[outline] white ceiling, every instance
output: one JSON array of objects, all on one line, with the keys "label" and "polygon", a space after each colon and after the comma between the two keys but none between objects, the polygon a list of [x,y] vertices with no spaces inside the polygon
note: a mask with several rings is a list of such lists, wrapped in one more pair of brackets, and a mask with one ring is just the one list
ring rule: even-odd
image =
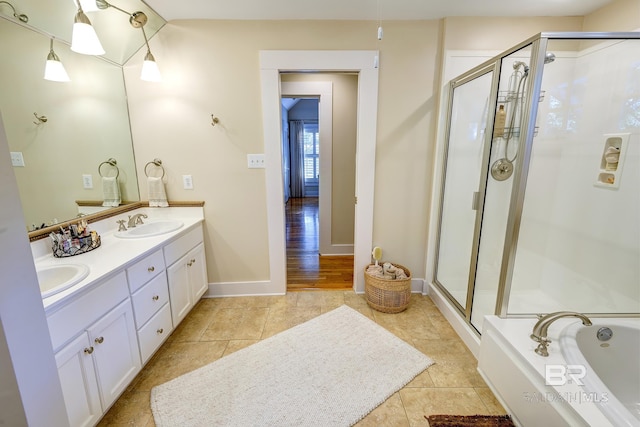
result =
[{"label": "white ceiling", "polygon": [[611,2],[613,0],[233,0],[146,0],[146,3],[168,21],[179,19],[196,19],[285,20],[292,19],[325,20],[420,20],[437,19],[448,16],[584,16]]}]

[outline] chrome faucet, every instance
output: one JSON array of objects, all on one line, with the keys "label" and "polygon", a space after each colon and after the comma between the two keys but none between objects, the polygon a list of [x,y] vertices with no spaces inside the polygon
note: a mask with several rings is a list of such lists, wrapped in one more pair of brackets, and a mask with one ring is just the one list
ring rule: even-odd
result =
[{"label": "chrome faucet", "polygon": [[544,357],[548,357],[548,346],[551,341],[547,337],[547,332],[549,327],[555,320],[566,317],[575,317],[580,319],[585,326],[591,326],[592,323],[588,317],[580,313],[567,311],[560,311],[551,313],[541,316],[537,323],[534,325],[532,333],[530,336],[531,339],[539,343],[539,344],[535,351],[538,354]]},{"label": "chrome faucet", "polygon": [[130,228],[134,227],[137,225],[143,224],[143,222],[142,218],[148,218],[148,217],[145,213],[134,214],[133,216],[129,215],[128,224],[126,225]]}]

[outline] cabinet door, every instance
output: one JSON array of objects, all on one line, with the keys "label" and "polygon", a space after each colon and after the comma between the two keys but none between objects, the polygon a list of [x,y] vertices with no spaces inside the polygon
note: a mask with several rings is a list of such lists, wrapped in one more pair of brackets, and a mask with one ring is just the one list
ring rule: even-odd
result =
[{"label": "cabinet door", "polygon": [[208,289],[208,281],[206,267],[206,263],[204,251],[204,245],[201,243],[192,250],[188,255],[189,279],[193,304],[197,302]]},{"label": "cabinet door", "polygon": [[174,328],[179,324],[193,306],[190,289],[189,280],[189,268],[186,264],[190,258],[188,253],[177,261],[167,269],[167,274],[169,289],[170,302]]},{"label": "cabinet door", "polygon": [[98,422],[103,412],[99,394],[92,354],[94,350],[90,343],[87,333],[85,332],[59,351],[55,357],[70,426],[75,427],[93,426]]},{"label": "cabinet door", "polygon": [[88,329],[89,337],[94,348],[94,357],[102,403],[104,408],[108,408],[123,391],[141,369],[141,363],[132,308],[129,298],[104,316]]}]

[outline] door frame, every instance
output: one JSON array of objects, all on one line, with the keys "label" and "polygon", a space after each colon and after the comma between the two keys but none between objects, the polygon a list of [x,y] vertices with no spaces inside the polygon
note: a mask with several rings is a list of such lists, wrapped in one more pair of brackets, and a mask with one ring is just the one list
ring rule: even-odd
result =
[{"label": "door frame", "polygon": [[375,66],[379,51],[260,51],[260,61],[265,159],[270,278],[268,293],[286,294],[286,256],[284,200],[282,184],[283,171],[281,137],[281,95],[280,72],[354,72],[358,73],[357,133],[356,152],[356,193],[354,247],[354,290],[360,293],[364,292],[364,270],[369,263],[372,243],[374,195],[377,111],[378,95],[378,70]]}]

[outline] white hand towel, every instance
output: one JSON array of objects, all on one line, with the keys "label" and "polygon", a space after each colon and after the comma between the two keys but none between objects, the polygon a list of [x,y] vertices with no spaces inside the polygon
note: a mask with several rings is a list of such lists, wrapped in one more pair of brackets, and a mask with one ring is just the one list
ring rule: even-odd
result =
[{"label": "white hand towel", "polygon": [[149,207],[169,207],[168,203],[164,185],[162,178],[156,177],[148,177],[147,182],[148,186]]},{"label": "white hand towel", "polygon": [[119,184],[116,177],[102,177],[103,195],[104,200],[102,206],[109,207],[116,207],[120,205],[121,201],[120,191],[119,188]]}]

